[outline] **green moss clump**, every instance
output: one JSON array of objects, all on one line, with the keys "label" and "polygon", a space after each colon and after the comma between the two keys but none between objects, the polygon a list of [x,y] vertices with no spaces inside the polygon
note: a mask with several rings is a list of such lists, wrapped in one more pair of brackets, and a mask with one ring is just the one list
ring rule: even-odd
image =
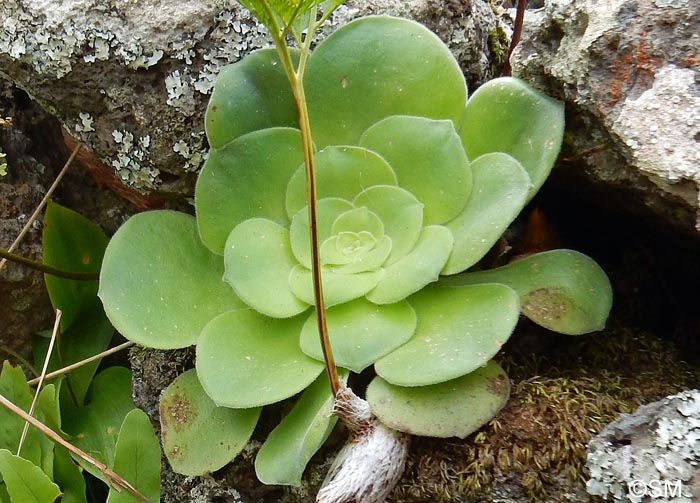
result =
[{"label": "green moss clump", "polygon": [[495,27],[487,31],[488,37],[488,46],[491,57],[491,71],[495,74],[499,72],[505,62],[511,40],[501,24],[497,24]]}]

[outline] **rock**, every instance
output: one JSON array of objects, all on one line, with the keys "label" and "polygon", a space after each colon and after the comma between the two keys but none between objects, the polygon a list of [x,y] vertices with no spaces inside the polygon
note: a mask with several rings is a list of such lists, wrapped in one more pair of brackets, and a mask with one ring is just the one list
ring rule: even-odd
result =
[{"label": "rock", "polygon": [[700,55],[700,3],[690,0],[615,0],[610,2],[559,0],[548,0],[543,9],[528,12],[522,40],[512,59],[514,74],[521,76],[549,94],[565,100],[568,106],[568,125],[564,151],[564,163],[553,176],[569,177],[571,186],[586,178],[607,188],[598,202],[636,214],[651,213],[660,216],[669,225],[692,233],[694,229],[700,230],[700,213],[698,209],[698,187],[700,183]]},{"label": "rock", "polygon": [[[7,250],[15,240],[51,186],[70,154],[65,147],[59,122],[43,110],[24,93],[0,76],[0,116],[8,118],[8,124],[0,127],[0,152],[6,153],[6,175],[0,177],[0,247]],[[9,261],[0,270],[0,318],[2,325],[0,332],[0,352],[4,353],[8,350],[31,361],[31,338],[39,331],[50,329],[53,325],[54,313],[46,291],[43,273]],[[74,166],[66,174],[54,193],[53,200],[79,212],[100,226],[109,234],[113,233],[128,215],[133,213],[127,202],[110,191],[97,191],[91,176]],[[19,255],[38,261],[42,260],[42,212],[34,223],[16,251]],[[3,353],[3,358],[16,355]]]},{"label": "rock", "polygon": [[[10,83],[0,77],[0,116],[10,118],[11,123],[6,126],[0,126],[0,151],[6,153],[7,174],[0,177],[0,247],[7,249],[13,243],[43,197],[55,174],[51,168],[54,159],[49,155],[38,155],[36,151],[37,137],[50,138],[52,119],[45,114],[34,114],[18,104]],[[44,284],[43,273],[7,261],[0,272],[0,318],[2,322],[0,332],[0,353],[3,359],[8,358],[16,364],[15,355],[31,359],[31,340],[34,333],[50,327],[54,316]],[[41,235],[41,220],[34,223],[16,251],[20,255],[35,260],[41,260],[42,254]]]},{"label": "rock", "polygon": [[[38,2],[11,0],[1,6],[4,21],[0,44],[0,69],[44,107],[59,118],[63,125],[90,148],[128,184],[144,191],[160,186],[165,175],[196,170],[202,162],[203,114],[206,93],[210,90],[219,67],[235,59],[243,53],[266,44],[263,33],[249,15],[225,9],[223,1],[181,2],[173,1],[119,2],[107,3],[98,1]],[[179,176],[165,190],[176,190],[172,185],[181,186]]]},{"label": "rock", "polygon": [[611,501],[640,501],[659,502],[690,503],[700,498],[700,396],[700,389],[680,393],[638,408],[633,414],[624,414],[607,426],[589,443],[587,466],[590,472],[587,488],[589,493]]},{"label": "rock", "polygon": [[[60,120],[67,130],[87,146],[128,185],[144,192],[155,190],[189,196],[193,193],[194,175],[206,156],[206,140],[204,132],[204,111],[217,74],[222,66],[236,61],[253,50],[270,45],[265,29],[254,20],[248,11],[234,2],[207,0],[192,2],[185,0],[105,1],[91,0],[5,0],[0,8],[3,21],[0,31],[0,70]],[[398,0],[356,1],[341,6],[330,19],[324,34],[358,16],[383,13],[416,18],[436,30],[453,49],[472,82],[481,82],[493,75],[492,64],[504,51],[506,28],[499,22],[490,5],[484,0],[439,2],[435,0]]]}]

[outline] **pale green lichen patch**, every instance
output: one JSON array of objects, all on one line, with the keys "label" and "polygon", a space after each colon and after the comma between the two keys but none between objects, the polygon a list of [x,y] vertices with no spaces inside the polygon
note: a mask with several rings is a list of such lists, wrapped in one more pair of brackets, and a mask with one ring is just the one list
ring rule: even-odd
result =
[{"label": "pale green lichen patch", "polygon": [[110,27],[110,21],[117,27],[119,20],[116,15],[103,13],[106,20],[98,25],[86,22],[86,11],[91,10],[91,6],[82,6],[71,11],[36,5],[29,6],[23,2],[9,0],[4,3],[2,33],[0,37],[0,53],[6,53],[13,59],[29,64],[38,73],[60,78],[69,73],[80,56],[87,63],[108,59],[112,55],[117,56],[124,65],[132,69],[147,68],[156,64],[163,57],[164,51],[155,47],[151,47],[134,37],[127,37]]},{"label": "pale green lichen patch", "polygon": [[91,114],[83,112],[79,113],[79,118],[76,122],[73,130],[77,133],[87,133],[95,131],[94,126],[94,119]]},{"label": "pale green lichen patch", "polygon": [[123,130],[113,130],[112,135],[118,153],[113,158],[106,160],[115,170],[118,176],[125,184],[142,188],[155,188],[159,170],[153,166],[147,158],[146,154],[151,142],[150,136],[146,135],[135,140],[134,136],[131,132]]},{"label": "pale green lichen patch", "polygon": [[[251,51],[269,45],[264,27],[256,22],[247,10],[235,5],[225,7],[220,1],[182,2],[164,7],[158,1],[126,2],[87,0],[83,2],[24,2],[17,0],[2,1],[3,18],[0,22],[0,62],[9,76],[46,106],[54,110],[69,131],[94,151],[127,184],[141,191],[156,189],[161,183],[159,172],[197,171],[205,159],[204,130],[192,132],[192,123],[201,124],[205,96],[211,93],[218,70]],[[112,124],[124,141],[119,143],[107,128],[99,128],[97,124]],[[72,100],[77,91],[84,96],[78,110]],[[158,70],[151,73],[142,71],[156,66]],[[160,79],[160,85],[154,82],[154,74]]]},{"label": "pale green lichen patch", "polygon": [[[184,64],[170,73],[165,80],[165,85],[168,96],[167,104],[189,115],[193,113],[196,102],[195,93],[206,95],[211,93],[217,75],[222,67],[239,59],[243,55],[256,49],[270,45],[265,28],[252,18],[247,10],[236,11],[224,10],[215,17],[214,27],[209,38],[213,43],[200,44],[194,37],[175,41],[170,45],[169,52],[174,59],[182,61]],[[191,65],[196,60],[202,61],[200,65]]]},{"label": "pale green lichen patch", "polygon": [[[609,501],[641,501],[647,490],[651,491],[655,487],[650,485],[655,480],[661,488],[665,487],[674,494],[664,501],[676,503],[689,503],[697,500],[700,477],[696,467],[700,461],[700,391],[693,390],[680,393],[658,402],[643,406],[632,414],[624,414],[609,426],[590,444],[587,463],[591,475],[586,487],[590,494],[600,496]],[[651,501],[662,501],[651,494]],[[657,496],[661,498],[663,491]]]},{"label": "pale green lichen patch", "polygon": [[208,152],[204,148],[204,131],[198,131],[190,134],[189,142],[182,140],[177,141],[172,147],[173,151],[180,155],[184,160],[183,169],[188,172],[194,172],[198,171],[202,164],[208,157]]}]

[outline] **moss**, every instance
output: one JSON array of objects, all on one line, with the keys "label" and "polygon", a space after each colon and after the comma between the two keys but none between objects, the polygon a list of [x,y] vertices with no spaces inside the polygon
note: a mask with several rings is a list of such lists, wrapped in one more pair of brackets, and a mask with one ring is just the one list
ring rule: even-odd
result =
[{"label": "moss", "polygon": [[567,338],[553,334],[536,332],[514,336],[501,360],[513,382],[511,398],[501,413],[479,431],[463,441],[415,438],[406,473],[393,495],[393,501],[405,503],[424,501],[440,502],[463,501],[465,496],[477,499],[486,498],[498,487],[509,486],[534,502],[561,501],[563,493],[586,493],[584,488],[588,475],[585,465],[587,442],[621,412],[630,412],[642,403],[651,402],[697,384],[700,380],[700,370],[682,361],[677,351],[670,344],[643,333],[620,327],[613,327],[601,333],[577,338]]},{"label": "moss", "polygon": [[488,39],[488,46],[490,54],[490,70],[494,76],[499,74],[506,59],[510,44],[510,38],[503,25],[499,23],[494,27],[487,31]]}]

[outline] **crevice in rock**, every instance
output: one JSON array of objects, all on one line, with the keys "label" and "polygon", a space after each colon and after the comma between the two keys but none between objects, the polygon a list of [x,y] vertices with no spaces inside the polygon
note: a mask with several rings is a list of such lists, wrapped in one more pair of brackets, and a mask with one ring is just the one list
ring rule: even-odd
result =
[{"label": "crevice in rock", "polygon": [[697,267],[697,259],[700,255],[700,235],[671,228],[664,220],[626,200],[634,197],[634,193],[611,189],[555,169],[534,202],[550,217],[557,232],[562,235],[564,244],[594,257],[609,275],[614,287],[613,316],[623,324],[651,332],[660,338],[673,342],[695,363],[700,365],[700,316],[698,312],[700,271]]}]

